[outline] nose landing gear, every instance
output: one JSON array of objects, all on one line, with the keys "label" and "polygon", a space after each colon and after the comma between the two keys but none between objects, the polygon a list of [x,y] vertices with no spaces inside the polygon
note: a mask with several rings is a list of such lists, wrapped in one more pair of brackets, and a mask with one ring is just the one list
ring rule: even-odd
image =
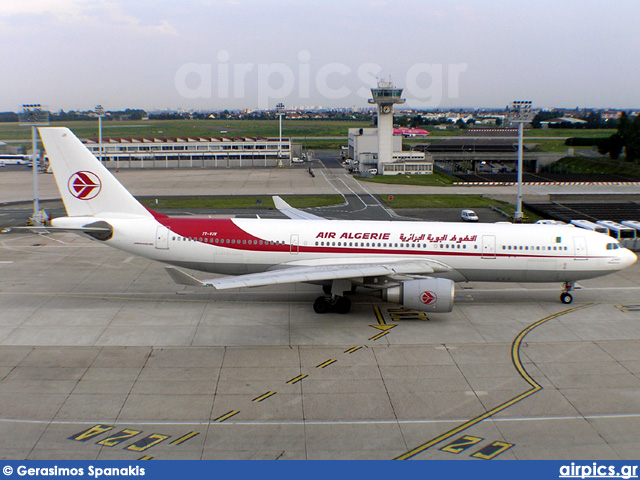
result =
[{"label": "nose landing gear", "polygon": [[573,300],[572,296],[569,292],[574,288],[575,284],[575,282],[564,282],[563,286],[563,290],[560,296],[560,301],[564,304],[571,304]]}]

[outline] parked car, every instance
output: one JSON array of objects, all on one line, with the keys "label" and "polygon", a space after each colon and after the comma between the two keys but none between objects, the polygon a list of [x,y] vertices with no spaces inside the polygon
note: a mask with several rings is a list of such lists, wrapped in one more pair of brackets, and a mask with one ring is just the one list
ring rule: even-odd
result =
[{"label": "parked car", "polygon": [[471,210],[466,209],[461,211],[461,218],[463,221],[476,222],[479,220],[477,214],[472,210]]}]

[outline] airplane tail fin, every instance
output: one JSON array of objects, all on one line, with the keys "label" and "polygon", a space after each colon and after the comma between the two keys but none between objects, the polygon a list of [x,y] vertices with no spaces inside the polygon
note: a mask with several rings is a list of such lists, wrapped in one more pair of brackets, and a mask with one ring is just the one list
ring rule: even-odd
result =
[{"label": "airplane tail fin", "polygon": [[136,200],[129,192],[99,161],[68,128],[56,127],[42,127],[39,131],[59,190],[68,216],[93,216],[103,214],[150,217],[152,213]]}]

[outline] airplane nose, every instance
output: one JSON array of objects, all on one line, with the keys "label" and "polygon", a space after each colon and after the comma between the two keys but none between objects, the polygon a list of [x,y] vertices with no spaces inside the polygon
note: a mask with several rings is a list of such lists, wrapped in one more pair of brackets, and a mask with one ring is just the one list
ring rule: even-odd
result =
[{"label": "airplane nose", "polygon": [[630,266],[636,262],[638,257],[635,253],[628,249],[624,249],[624,251],[622,257],[622,262],[623,268],[629,267]]}]

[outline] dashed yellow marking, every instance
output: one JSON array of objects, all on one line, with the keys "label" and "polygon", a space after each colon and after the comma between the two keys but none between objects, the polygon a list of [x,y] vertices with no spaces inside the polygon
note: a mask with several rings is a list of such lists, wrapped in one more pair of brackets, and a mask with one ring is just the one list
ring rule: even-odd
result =
[{"label": "dashed yellow marking", "polygon": [[272,391],[268,391],[263,394],[257,397],[252,400],[254,402],[261,402],[266,399],[276,394],[278,392]]},{"label": "dashed yellow marking", "polygon": [[241,412],[236,410],[232,410],[220,416],[213,420],[213,422],[220,423],[221,423],[227,420],[240,413]]},{"label": "dashed yellow marking", "polygon": [[137,460],[152,460],[154,457],[146,455],[141,457]]},{"label": "dashed yellow marking", "polygon": [[369,338],[370,341],[375,341],[385,336],[389,333],[388,331],[384,331],[374,336]]},{"label": "dashed yellow marking", "polygon": [[357,351],[362,348],[364,347],[362,346],[354,346],[344,351],[344,353],[351,354]]},{"label": "dashed yellow marking", "polygon": [[306,374],[302,374],[300,375],[295,377],[287,381],[286,383],[292,385],[299,382],[309,376]]},{"label": "dashed yellow marking", "polygon": [[179,445],[191,439],[200,434],[200,432],[192,431],[169,443],[172,445]]},{"label": "dashed yellow marking", "polygon": [[330,359],[317,365],[316,368],[320,368],[323,369],[336,362],[338,361],[335,359]]},{"label": "dashed yellow marking", "polygon": [[640,305],[616,305],[616,307],[620,310],[625,313],[631,312],[635,312],[640,311]]},{"label": "dashed yellow marking", "polygon": [[406,460],[455,435],[519,402],[524,399],[542,390],[542,386],[535,381],[528,373],[522,364],[519,350],[524,337],[535,328],[551,320],[576,311],[596,305],[596,303],[591,303],[563,311],[546,317],[532,324],[520,332],[513,342],[511,351],[512,361],[517,371],[533,388],[460,425],[414,448],[395,458],[397,460]]}]

